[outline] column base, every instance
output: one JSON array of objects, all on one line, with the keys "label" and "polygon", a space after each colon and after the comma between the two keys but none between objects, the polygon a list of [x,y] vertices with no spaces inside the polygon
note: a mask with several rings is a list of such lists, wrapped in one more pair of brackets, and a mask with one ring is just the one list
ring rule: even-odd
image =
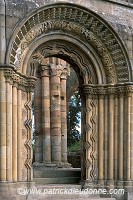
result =
[{"label": "column base", "polygon": [[70,164],[67,162],[44,162],[42,163],[37,162],[33,163],[33,168],[37,168],[35,167],[40,168],[72,168],[71,164]]},{"label": "column base", "polygon": [[133,189],[133,181],[131,180],[124,181],[120,180],[118,180],[116,184],[117,188],[120,189],[125,189],[127,191],[132,191]]},{"label": "column base", "polygon": [[125,181],[124,182],[124,187],[125,191],[132,192],[133,195],[133,180],[127,180]]},{"label": "column base", "polygon": [[113,189],[111,188],[115,188],[115,181],[113,180],[107,180],[106,183],[106,188]]},{"label": "column base", "polygon": [[105,187],[105,180],[97,180],[97,188],[101,188],[101,189]]},{"label": "column base", "polygon": [[118,180],[116,183],[117,188],[119,189],[123,189],[124,187],[124,181],[122,180]]},{"label": "column base", "polygon": [[91,188],[92,189],[97,188],[97,183],[95,181],[89,180],[84,180],[83,182],[82,180],[82,184],[81,182],[83,189]]}]

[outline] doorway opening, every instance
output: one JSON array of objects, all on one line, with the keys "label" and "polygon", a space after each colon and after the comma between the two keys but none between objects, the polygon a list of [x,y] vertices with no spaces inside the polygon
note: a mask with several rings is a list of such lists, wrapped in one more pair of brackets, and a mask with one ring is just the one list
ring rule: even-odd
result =
[{"label": "doorway opening", "polygon": [[[34,146],[34,162],[33,160],[34,172],[35,172],[39,169],[47,171],[48,169],[53,170],[53,169],[59,171],[62,167],[62,173],[64,169],[66,176],[72,179],[72,168],[79,168],[74,170],[74,177],[73,181],[79,182],[81,178],[81,168],[80,154],[81,148],[81,100],[78,88],[79,84],[78,78],[74,70],[65,60],[55,57],[44,58],[43,63],[42,63],[37,65],[37,58],[35,66],[35,62],[30,62],[31,71],[37,79],[33,97],[34,97],[33,103],[34,123],[33,127],[34,127],[33,133],[35,142],[33,146]],[[72,155],[68,157],[68,151],[71,155],[71,150],[77,145],[79,146],[78,157],[78,160],[74,163],[69,162]],[[74,159],[78,156],[74,154]],[[36,177],[37,171],[34,175],[36,179]]]},{"label": "doorway opening", "polygon": [[74,168],[81,168],[81,105],[81,100],[79,88],[79,83],[78,78],[73,68],[70,68],[70,76],[68,76],[67,81],[67,139],[68,157],[68,161],[72,166]]}]

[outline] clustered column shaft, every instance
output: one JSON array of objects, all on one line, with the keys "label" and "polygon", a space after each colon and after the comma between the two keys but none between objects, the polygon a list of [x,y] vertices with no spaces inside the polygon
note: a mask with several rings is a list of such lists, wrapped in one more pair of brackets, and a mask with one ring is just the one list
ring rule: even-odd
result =
[{"label": "clustered column shaft", "polygon": [[12,111],[12,84],[11,86],[9,82],[7,82],[6,85],[6,90],[7,106],[7,116],[6,114],[7,122],[7,129],[6,127],[7,135],[7,153],[6,151],[7,157],[7,179],[8,181],[12,181],[12,113],[11,115]]},{"label": "clustered column shaft", "polygon": [[6,181],[6,169],[7,165],[6,158],[6,144],[7,146],[6,141],[6,83],[4,81],[3,73],[4,72],[0,71],[0,79],[1,83],[0,96],[0,180],[2,181]]},{"label": "clustered column shaft", "polygon": [[34,95],[34,109],[35,125],[35,162],[42,162],[43,158],[43,143],[42,126],[42,115],[41,113],[42,105],[41,101],[42,97],[41,82],[41,78],[39,77],[38,76],[36,83],[36,85]]},{"label": "clustered column shaft", "polygon": [[[86,102],[86,106],[87,110],[86,115],[86,126],[88,126],[88,130],[86,134],[86,141],[84,147],[86,150],[86,159],[85,163],[86,167],[86,183],[92,184],[93,181],[95,181],[95,170],[98,171],[97,178],[97,182],[100,188],[102,186],[111,187],[115,187],[116,183],[118,188],[127,187],[131,187],[132,183],[133,173],[133,160],[132,156],[133,150],[132,146],[133,142],[133,124],[132,120],[133,110],[133,102],[132,87],[128,86],[117,86],[113,87],[107,86],[105,88],[102,86],[96,87],[88,85],[90,86],[85,86]],[[93,105],[96,99],[98,100],[97,110],[96,114],[92,105]],[[95,123],[95,116],[98,112],[97,118],[97,123]],[[96,133],[97,141],[94,137],[97,129],[97,135]],[[97,162],[94,167],[93,159]],[[97,152],[97,156],[95,158],[95,152]],[[96,126],[98,128],[93,128]]]},{"label": "clustered column shaft", "polygon": [[47,65],[46,66],[42,66],[42,97],[42,121],[43,137],[43,162],[51,162],[51,145],[50,128],[50,86],[49,73],[49,69]]},{"label": "clustered column shaft", "polygon": [[[43,152],[42,159],[40,156],[38,160],[38,153],[40,153],[36,151],[35,153],[36,155],[35,162],[38,162],[46,164],[55,163],[67,163],[67,121],[66,98],[66,80],[69,73],[69,70],[67,65],[66,62],[61,60],[57,58],[52,57],[48,59],[45,59],[43,63],[42,62],[41,67],[38,67],[38,72],[40,73],[41,87],[37,83],[37,86],[35,90],[35,128],[37,133],[39,131],[39,135],[42,136],[43,140],[43,144],[41,144],[41,147],[36,147],[38,151],[42,148],[43,149],[42,154]],[[39,104],[36,99],[38,98],[36,96],[40,90],[40,87],[41,89],[41,105],[40,109]],[[41,124],[41,128],[38,131],[38,123]],[[39,144],[38,140],[38,136],[36,136],[36,144]],[[41,114],[41,119],[38,115],[40,116],[40,112]],[[37,109],[38,107],[39,109],[37,113]]]},{"label": "clustered column shaft", "polygon": [[[51,139],[52,157],[52,161],[55,162],[61,162],[61,107],[60,90],[60,74],[57,75],[57,69],[51,69],[53,70],[52,75],[50,79],[50,83],[51,99],[50,97],[51,103],[50,109],[51,115],[51,123],[50,121],[51,127]],[[55,66],[52,67],[55,68]]]},{"label": "clustered column shaft", "polygon": [[22,119],[21,118],[22,113],[21,106],[22,108],[21,102],[22,98],[21,100],[21,91],[22,90],[18,89],[17,94],[17,105],[18,109],[17,110],[17,120],[18,118],[17,127],[17,135],[18,149],[17,147],[18,151],[17,157],[18,159],[17,164],[18,170],[17,168],[18,176],[18,180],[21,181],[22,175],[22,168],[21,170],[22,166],[22,161],[21,163],[22,155],[22,138],[21,129],[22,125],[21,123]]},{"label": "clustered column shaft", "polygon": [[99,117],[97,118],[99,119],[98,128],[99,132],[98,133],[98,152],[99,150],[98,158],[99,156],[98,163],[98,168],[99,172],[98,173],[99,177],[98,178],[100,183],[102,183],[104,175],[104,163],[103,158],[104,160],[103,153],[103,149],[104,133],[104,118],[103,120],[104,114],[104,104],[103,95],[100,95],[99,98],[99,105],[98,109],[99,107],[98,113]]},{"label": "clustered column shaft", "polygon": [[67,144],[66,146],[67,142],[67,133],[66,135],[67,131],[67,115],[66,100],[66,76],[63,77],[62,75],[61,80],[61,154],[62,160],[63,162],[67,162]]},{"label": "clustered column shaft", "polygon": [[13,160],[12,166],[13,172],[13,181],[17,181],[17,124],[18,126],[17,121],[17,89],[15,85],[13,87],[13,97],[12,101],[13,105],[12,116],[13,121],[12,130],[12,140],[13,146],[12,150],[13,156],[12,154]]},{"label": "clustered column shaft", "polygon": [[[0,93],[0,181],[6,182],[6,181],[10,182],[25,181],[32,181],[32,172],[31,168],[32,156],[32,150],[31,141],[32,137],[31,124],[31,116],[32,118],[31,109],[31,98],[27,99],[27,90],[29,91],[29,97],[31,94],[32,87],[35,83],[35,79],[29,78],[28,81],[19,74],[13,71],[14,70],[9,68],[7,69],[0,69],[0,80],[1,84]],[[22,91],[25,95],[25,98],[23,106],[22,105]],[[24,132],[26,138],[23,143],[22,136]],[[29,83],[29,87],[27,88],[27,83]],[[24,80],[21,82],[22,78]]]}]

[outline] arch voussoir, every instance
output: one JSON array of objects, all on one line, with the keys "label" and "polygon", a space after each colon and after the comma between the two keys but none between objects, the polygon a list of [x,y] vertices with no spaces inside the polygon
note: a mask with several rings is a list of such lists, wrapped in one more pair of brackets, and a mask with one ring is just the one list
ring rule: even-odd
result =
[{"label": "arch voussoir", "polygon": [[46,33],[50,33],[56,31],[60,31],[65,34],[65,33],[69,33],[70,35],[74,35],[81,40],[82,40],[92,46],[101,58],[104,68],[107,79],[107,83],[128,82],[131,80],[130,73],[129,74],[130,68],[130,63],[127,62],[125,50],[120,40],[116,35],[112,28],[100,19],[90,11],[86,10],[81,7],[75,7],[70,4],[66,4],[64,9],[63,4],[57,3],[43,8],[38,12],[34,14],[30,17],[23,23],[17,32],[12,42],[10,51],[11,51],[8,62],[11,64],[17,63],[15,59],[20,60],[17,58],[17,52],[21,51],[20,55],[23,55],[31,42],[35,40],[38,36],[43,35]]}]

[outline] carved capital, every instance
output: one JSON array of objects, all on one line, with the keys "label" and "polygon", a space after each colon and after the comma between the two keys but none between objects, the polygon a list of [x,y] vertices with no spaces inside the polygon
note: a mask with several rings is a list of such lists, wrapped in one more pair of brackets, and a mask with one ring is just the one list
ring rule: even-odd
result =
[{"label": "carved capital", "polygon": [[35,84],[36,78],[32,77],[26,77],[19,73],[19,74],[13,70],[11,69],[5,69],[4,71],[4,75],[7,82],[8,82],[14,86],[19,88],[20,89],[29,91],[33,91],[33,90],[35,86]]},{"label": "carved capital", "polygon": [[37,69],[39,70],[42,77],[49,77],[50,75],[50,69],[49,65],[42,65]]},{"label": "carved capital", "polygon": [[64,66],[64,67],[61,74],[61,79],[67,79],[67,76],[70,76],[70,67],[68,66]]},{"label": "carved capital", "polygon": [[126,95],[127,97],[127,95],[130,96],[133,94],[133,85],[116,85],[112,86],[108,85],[102,86],[94,85],[96,86],[92,85],[93,86],[88,85],[84,85],[84,86],[83,90],[85,95],[97,95],[101,97],[104,95],[106,96],[110,95],[114,95],[119,97],[122,96]]},{"label": "carved capital", "polygon": [[63,70],[63,66],[61,65],[50,64],[51,74],[51,76],[56,76],[61,77],[62,72]]}]

